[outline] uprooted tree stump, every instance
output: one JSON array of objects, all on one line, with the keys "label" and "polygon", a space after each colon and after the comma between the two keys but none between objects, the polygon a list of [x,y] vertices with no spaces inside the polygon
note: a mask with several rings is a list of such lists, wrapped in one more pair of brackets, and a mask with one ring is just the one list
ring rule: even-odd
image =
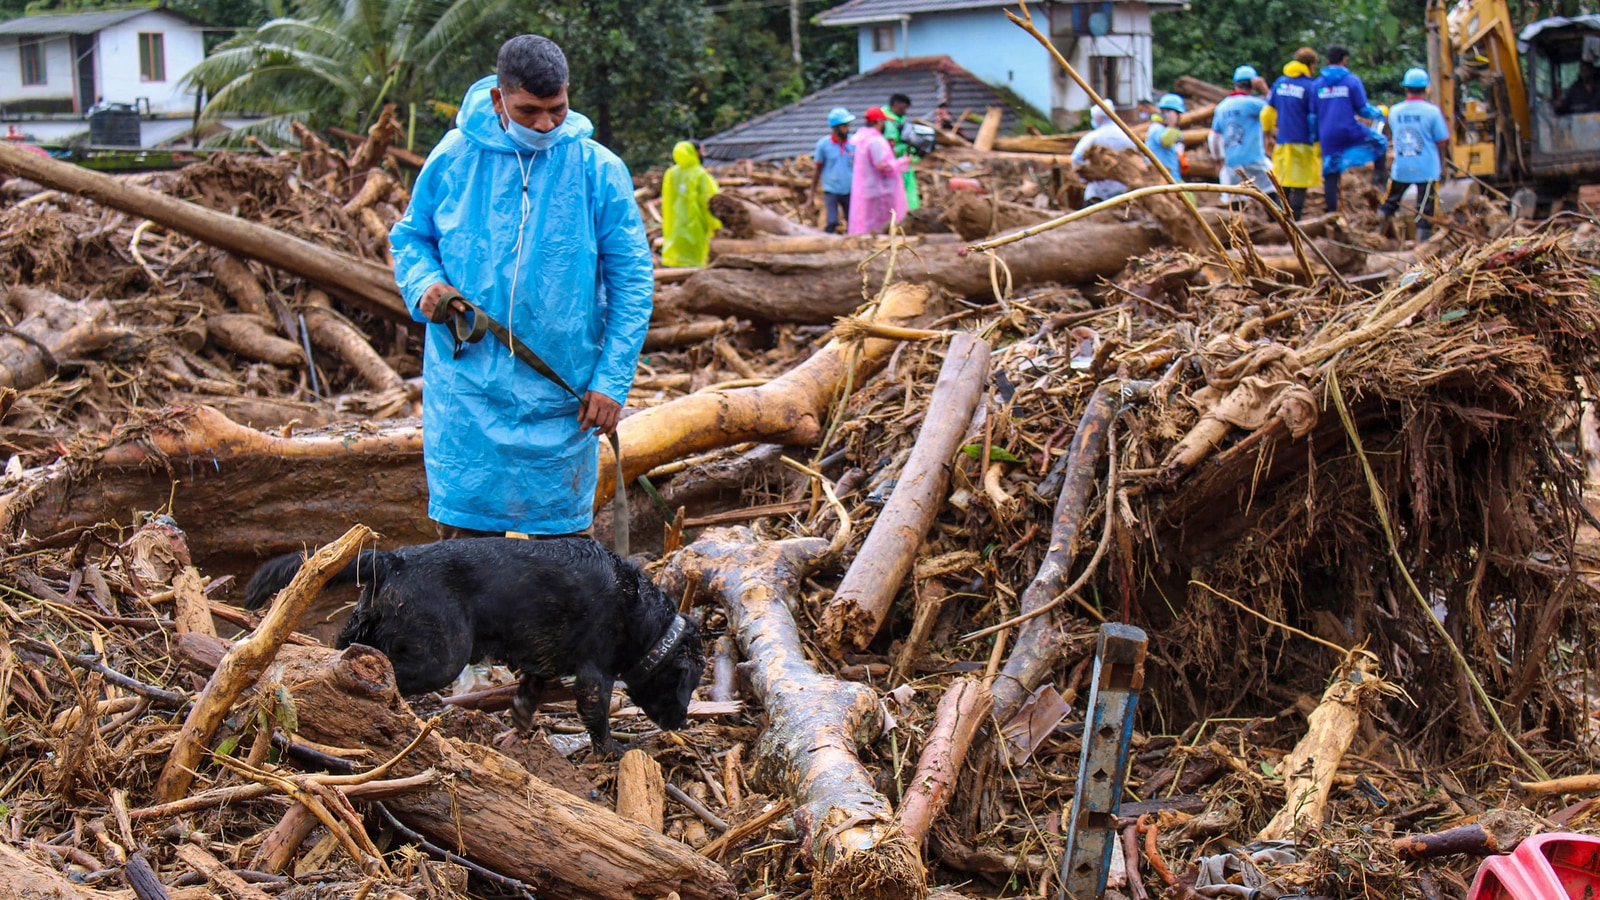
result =
[{"label": "uprooted tree stump", "polygon": [[[537,888],[542,897],[626,898],[677,895],[698,900],[732,900],[736,893],[725,870],[686,846],[546,783],[495,750],[430,734],[390,771],[401,778],[431,769],[454,774],[450,781],[389,799],[384,804],[400,821],[444,847],[459,848],[469,860]],[[379,758],[391,758],[416,738],[424,726],[398,694],[389,661],[377,651],[359,644],[343,650],[287,645],[280,650],[271,675],[291,690],[298,713],[299,733],[311,741],[340,747],[363,747]],[[177,651],[196,670],[208,671],[220,663],[227,650],[227,642],[194,634],[181,636]]]},{"label": "uprooted tree stump", "polygon": [[829,546],[821,538],[763,542],[743,528],[708,531],[675,559],[682,572],[721,601],[744,656],[754,662],[750,678],[770,717],[758,751],[757,779],[770,790],[792,795],[799,839],[815,870],[813,886],[818,899],[919,900],[926,895],[926,881],[917,846],[898,830],[889,801],[874,788],[873,779],[859,760],[857,748],[873,740],[880,725],[878,697],[864,686],[823,675],[808,661],[791,605],[796,602],[801,579]]}]

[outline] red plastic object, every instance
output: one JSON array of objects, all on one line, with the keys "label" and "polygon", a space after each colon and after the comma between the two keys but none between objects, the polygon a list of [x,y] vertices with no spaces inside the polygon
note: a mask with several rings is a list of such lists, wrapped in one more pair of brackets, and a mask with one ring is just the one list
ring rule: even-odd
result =
[{"label": "red plastic object", "polygon": [[968,190],[980,194],[985,193],[985,190],[980,182],[976,179],[965,177],[953,177],[949,179],[949,188],[955,190]]},{"label": "red plastic object", "polygon": [[1600,900],[1600,837],[1558,832],[1531,837],[1521,843],[1513,853],[1488,859],[1480,865],[1467,900]]}]

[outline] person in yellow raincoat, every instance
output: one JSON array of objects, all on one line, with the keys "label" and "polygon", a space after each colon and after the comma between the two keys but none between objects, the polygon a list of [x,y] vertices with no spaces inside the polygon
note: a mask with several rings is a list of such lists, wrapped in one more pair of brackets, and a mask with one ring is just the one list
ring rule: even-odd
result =
[{"label": "person in yellow raincoat", "polygon": [[663,230],[662,265],[669,267],[697,267],[707,265],[711,236],[722,224],[709,210],[709,199],[720,190],[716,180],[703,166],[694,143],[680,140],[673,149],[674,165],[665,172],[662,189],[662,220]]},{"label": "person in yellow raincoat", "polygon": [[1277,141],[1272,160],[1274,173],[1285,190],[1287,204],[1297,220],[1301,217],[1308,189],[1322,181],[1322,170],[1315,114],[1312,110],[1315,78],[1311,68],[1318,63],[1318,53],[1309,47],[1302,47],[1295,53],[1295,58],[1284,66],[1283,73],[1273,85],[1268,106],[1261,111],[1261,122],[1268,131],[1277,128]]}]

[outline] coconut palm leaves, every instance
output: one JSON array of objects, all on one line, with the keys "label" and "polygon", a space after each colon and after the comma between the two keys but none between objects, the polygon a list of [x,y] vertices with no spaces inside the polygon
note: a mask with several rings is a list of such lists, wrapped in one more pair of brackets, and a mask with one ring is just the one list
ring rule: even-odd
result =
[{"label": "coconut palm leaves", "polygon": [[472,38],[485,17],[505,6],[505,0],[286,0],[274,18],[225,42],[186,76],[190,84],[204,89],[209,100],[202,115],[210,120],[225,114],[257,114],[271,117],[255,130],[276,133],[290,119],[365,128],[387,102],[410,103],[433,99],[435,85],[432,73],[449,70],[450,54]]}]

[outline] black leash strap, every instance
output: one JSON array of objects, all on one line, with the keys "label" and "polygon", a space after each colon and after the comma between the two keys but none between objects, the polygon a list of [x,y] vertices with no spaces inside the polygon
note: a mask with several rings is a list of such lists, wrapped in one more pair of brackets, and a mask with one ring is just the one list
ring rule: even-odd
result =
[{"label": "black leash strap", "polygon": [[[458,357],[465,345],[480,342],[486,334],[492,335],[516,357],[582,404],[583,398],[567,381],[529,347],[518,339],[504,326],[458,292],[450,292],[435,305],[430,321],[448,326],[455,341],[453,356]],[[612,503],[613,515],[614,551],[624,559],[630,554],[629,513],[618,434],[614,431],[607,436],[612,447],[615,464],[615,489]]]}]

